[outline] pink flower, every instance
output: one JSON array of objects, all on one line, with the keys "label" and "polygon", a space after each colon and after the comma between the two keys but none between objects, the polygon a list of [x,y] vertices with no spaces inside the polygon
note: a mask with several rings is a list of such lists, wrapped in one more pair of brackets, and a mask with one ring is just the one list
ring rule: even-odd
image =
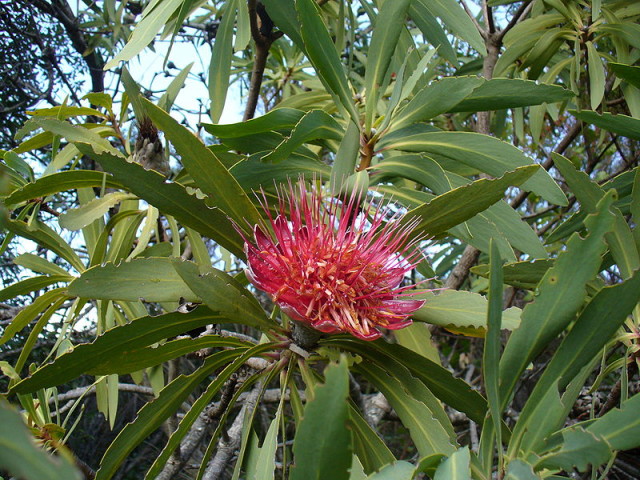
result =
[{"label": "pink flower", "polygon": [[412,286],[400,287],[405,274],[414,268],[420,257],[415,241],[408,242],[409,234],[415,226],[415,221],[400,225],[397,214],[385,223],[385,209],[378,207],[359,208],[359,199],[353,194],[346,203],[326,198],[316,189],[308,190],[302,178],[297,184],[278,190],[278,213],[275,217],[270,213],[264,191],[261,203],[269,219],[268,225],[254,226],[255,244],[245,239],[245,251],[248,263],[247,276],[254,285],[268,293],[287,315],[320,331],[328,333],[345,332],[365,340],[373,340],[381,336],[381,329],[398,329],[411,325],[410,315],[424,304],[424,300],[407,299],[412,293],[403,293]]}]

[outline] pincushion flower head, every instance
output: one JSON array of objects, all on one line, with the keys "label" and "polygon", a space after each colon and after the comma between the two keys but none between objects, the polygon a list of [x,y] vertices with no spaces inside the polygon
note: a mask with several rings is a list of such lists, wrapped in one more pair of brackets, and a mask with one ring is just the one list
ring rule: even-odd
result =
[{"label": "pincushion flower head", "polygon": [[303,179],[298,182],[277,190],[278,202],[275,215],[270,212],[264,192],[261,201],[269,220],[266,224],[254,226],[254,242],[245,238],[245,250],[248,266],[246,274],[254,285],[268,293],[288,316],[325,333],[345,332],[365,340],[374,340],[382,335],[381,329],[398,330],[411,324],[410,315],[423,305],[424,301],[411,298],[410,286],[401,286],[404,276],[413,269],[420,258],[417,241],[408,241],[415,222],[400,223],[397,215],[385,222],[386,210],[383,206],[361,208],[359,195],[353,194],[344,202],[324,197],[317,187],[308,189]]}]

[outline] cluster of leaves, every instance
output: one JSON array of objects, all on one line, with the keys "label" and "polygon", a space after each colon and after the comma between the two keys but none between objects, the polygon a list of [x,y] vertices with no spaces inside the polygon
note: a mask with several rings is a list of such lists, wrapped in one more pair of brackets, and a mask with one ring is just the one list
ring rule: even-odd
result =
[{"label": "cluster of leaves", "polygon": [[[216,141],[208,146],[169,114],[191,66],[181,72],[157,102],[146,100],[126,67],[120,71],[125,93],[117,100],[102,92],[88,94],[85,105],[64,105],[36,110],[20,133],[21,145],[3,153],[5,250],[14,239],[38,244],[43,254],[22,253],[13,261],[34,274],[0,291],[1,301],[41,292],[3,328],[0,346],[25,335],[17,360],[0,364],[10,383],[6,397],[19,403],[29,426],[45,448],[59,451],[57,458],[41,457],[7,401],[0,403],[0,421],[17,427],[1,432],[0,468],[27,479],[74,478],[68,438],[84,396],[95,392],[98,408],[113,427],[117,418],[122,377],[130,376],[138,389],[153,397],[119,433],[103,455],[95,479],[111,479],[139,445],[163,427],[168,435],[162,450],[149,460],[145,478],[173,478],[181,468],[185,478],[274,478],[277,470],[283,478],[385,479],[492,479],[566,478],[573,470],[606,476],[618,452],[640,447],[640,395],[629,395],[629,381],[637,370],[640,286],[640,185],[634,141],[640,140],[638,20],[640,9],[635,2],[489,1],[477,18],[454,0],[329,1],[284,0],[206,2],[161,0],[148,3],[125,46],[105,66],[110,69],[140,53],[157,35],[174,36],[195,15],[204,26],[216,15],[218,24],[209,70],[212,121],[202,126]],[[463,278],[446,291],[420,293],[427,303],[413,315],[417,324],[372,343],[341,335],[326,336],[306,351],[294,342],[292,322],[270,302],[260,302],[238,266],[244,258],[243,240],[263,218],[252,191],[262,189],[270,200],[276,186],[303,175],[336,196],[344,186],[368,191],[367,202],[389,196],[408,221],[418,220],[411,237],[429,238],[429,251],[437,252],[437,264],[425,260],[417,267],[420,277]],[[424,323],[461,334],[484,338],[480,389],[453,374]],[[262,96],[266,114],[235,124],[218,124],[232,79],[255,53],[250,93]],[[382,395],[406,430],[411,447],[401,456],[380,435],[359,386]],[[616,374],[621,381],[612,406],[579,419],[569,417],[586,384],[597,390]],[[101,20],[113,28],[110,49],[125,32],[125,3],[105,2]],[[92,380],[69,410],[60,409],[58,388],[82,377]],[[54,320],[60,320],[56,340],[45,361],[34,363],[33,348]],[[455,428],[451,408],[482,429],[477,446]],[[71,335],[90,309],[96,340],[78,344]],[[516,393],[530,365],[542,365],[524,402],[516,402]],[[36,175],[22,154],[51,152],[45,171]],[[263,427],[258,420],[261,403],[273,390],[277,405]],[[52,209],[56,197],[73,190],[77,204]],[[139,126],[135,144],[123,133],[130,125],[130,108]],[[504,310],[504,288],[524,299]],[[465,283],[473,255],[481,260]],[[185,471],[193,455],[200,467]],[[568,148],[582,131],[584,143]],[[503,15],[503,29],[493,24]]]}]

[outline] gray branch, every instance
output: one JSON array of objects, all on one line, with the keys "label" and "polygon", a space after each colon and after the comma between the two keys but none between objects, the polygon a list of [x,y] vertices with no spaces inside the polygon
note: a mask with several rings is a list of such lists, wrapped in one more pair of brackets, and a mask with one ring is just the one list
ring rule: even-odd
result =
[{"label": "gray branch", "polygon": [[245,413],[255,408],[262,385],[262,381],[259,381],[253,388],[246,398],[243,406],[227,432],[226,439],[224,436],[219,440],[216,453],[214,457],[210,462],[203,477],[203,480],[216,480],[220,478],[231,459],[233,455],[240,446],[245,416]]}]

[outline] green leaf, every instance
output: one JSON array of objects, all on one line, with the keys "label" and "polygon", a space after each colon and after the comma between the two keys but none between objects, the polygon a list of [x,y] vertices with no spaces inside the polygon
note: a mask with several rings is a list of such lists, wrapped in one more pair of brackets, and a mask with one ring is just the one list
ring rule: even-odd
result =
[{"label": "green leaf", "polygon": [[[488,305],[487,298],[474,292],[450,290],[444,290],[440,293],[426,292],[416,297],[426,299],[425,305],[412,314],[415,320],[438,325],[457,332],[468,332],[477,335],[483,335],[487,328],[487,313]],[[521,310],[516,307],[511,307],[502,313],[501,329],[514,330],[520,325]]]},{"label": "green leaf", "polygon": [[33,170],[29,164],[25,161],[16,153],[12,151],[7,151],[9,152],[4,152],[4,156],[0,152],[0,157],[3,156],[6,163],[10,168],[19,173],[25,178],[33,182],[34,174]]},{"label": "green leaf", "polygon": [[27,111],[28,114],[35,117],[53,117],[59,120],[67,119],[67,118],[79,116],[95,116],[105,118],[105,114],[93,108],[83,107],[79,107],[64,105],[54,106],[56,107],[38,109],[34,111]]},{"label": "green leaf", "polygon": [[506,471],[506,475],[504,480],[541,480],[534,472],[532,466],[519,459],[515,459],[508,464]]},{"label": "green leaf", "polygon": [[581,471],[586,471],[590,465],[598,466],[606,462],[611,457],[611,452],[606,442],[592,433],[579,427],[574,427],[563,432],[563,442],[560,450],[544,456],[536,466],[537,469],[544,468],[558,468],[571,471],[574,467]]},{"label": "green leaf", "polygon": [[113,59],[106,63],[104,69],[108,70],[117,66],[120,61],[128,61],[143,50],[154,38],[175,12],[182,5],[182,0],[170,0],[166,1],[149,3],[143,12],[142,19],[134,29],[130,39],[124,47]]},{"label": "green leaf", "polygon": [[413,376],[419,379],[438,398],[452,407],[465,413],[470,418],[479,423],[483,421],[487,408],[486,401],[478,392],[471,389],[467,383],[460,379],[455,378],[448,370],[420,355],[399,345],[391,344],[383,341],[363,342],[347,337],[338,337],[334,336],[321,341],[321,345],[329,345],[344,349],[362,356],[368,361],[384,365],[385,359],[392,359],[410,370]]},{"label": "green leaf", "polygon": [[[110,94],[103,92],[89,92],[81,98],[89,100],[90,104],[95,106],[104,107],[107,111],[112,112],[113,106],[113,100]],[[106,115],[102,114],[100,115],[106,118]]]},{"label": "green leaf", "polygon": [[20,255],[13,260],[13,263],[38,273],[49,274],[62,278],[67,281],[71,280],[74,278],[71,274],[61,267],[37,255],[26,253],[21,255]]},{"label": "green leaf", "polygon": [[255,473],[255,477],[248,477],[247,480],[273,480],[275,476],[276,462],[276,452],[278,444],[277,440],[278,436],[278,429],[280,426],[282,409],[279,407],[274,418],[269,426],[262,445],[258,450],[258,454],[256,460]]},{"label": "green leaf", "polygon": [[87,226],[96,220],[103,218],[108,211],[123,200],[132,199],[136,197],[132,194],[124,192],[113,192],[105,194],[103,197],[96,198],[88,203],[79,207],[69,209],[62,213],[58,219],[60,226],[69,230],[79,230]]},{"label": "green leaf", "polygon": [[141,120],[144,115],[144,110],[141,101],[142,98],[139,85],[134,81],[125,65],[124,67],[123,65],[121,77],[124,88],[133,109],[134,115],[137,119]]},{"label": "green leaf", "polygon": [[605,84],[605,76],[604,67],[600,58],[600,55],[591,41],[587,41],[586,44],[588,56],[589,89],[590,93],[590,101],[591,109],[594,110],[600,105],[604,96]]},{"label": "green leaf", "polygon": [[635,118],[620,114],[615,115],[608,113],[599,114],[595,112],[586,110],[580,111],[568,110],[571,114],[587,123],[592,124],[609,131],[633,139],[640,140],[640,119]]},{"label": "green leaf", "polygon": [[[530,160],[516,147],[492,137],[475,133],[465,132],[431,132],[404,136],[385,142],[384,136],[378,147],[385,149],[393,149],[406,151],[427,153],[438,162],[448,162],[461,163],[488,174],[497,177],[518,167],[531,164]],[[545,170],[540,170],[527,182],[522,186],[526,190],[531,190],[552,203],[559,205],[567,205],[567,200],[561,190]]]},{"label": "green leaf", "polygon": [[331,113],[337,110],[333,96],[323,90],[313,90],[309,91],[305,91],[288,97],[278,103],[277,108],[289,108],[305,110],[316,109],[320,107],[326,111]]},{"label": "green leaf", "polygon": [[[255,134],[237,137],[229,137],[222,139],[222,148],[213,146],[209,148],[217,155],[218,148],[227,154],[230,150],[234,150],[243,154],[253,154],[262,153],[264,156],[273,150],[285,140],[285,135],[272,131],[259,134]],[[312,151],[302,145],[296,152],[314,159],[316,156]]]},{"label": "green leaf", "polygon": [[118,356],[114,356],[90,368],[86,373],[97,376],[114,374],[123,375],[160,365],[164,362],[207,348],[233,348],[248,347],[252,345],[241,340],[213,335],[206,335],[198,338],[182,338],[168,341],[158,346],[154,345],[127,350]]},{"label": "green leaf", "polygon": [[96,473],[95,480],[105,480],[110,479],[121,464],[128,456],[134,448],[138,445],[163,423],[168,417],[176,412],[192,391],[219,368],[230,363],[247,350],[237,348],[216,353],[206,358],[202,366],[190,375],[180,375],[163,389],[155,400],[144,405],[133,422],[126,425],[109,447],[102,458],[99,469]]},{"label": "green leaf", "polygon": [[[449,431],[445,429],[428,405],[422,402],[420,398],[412,396],[402,378],[395,377],[393,373],[402,372],[401,367],[389,365],[384,366],[390,369],[389,374],[385,369],[373,362],[362,362],[355,367],[360,372],[382,392],[400,418],[404,426],[408,428],[412,439],[420,455],[423,456],[440,453],[447,454],[454,452],[456,448],[452,442]],[[404,378],[419,383],[416,379],[411,377],[407,370],[403,369],[405,373]],[[451,433],[454,432],[447,417]],[[431,404],[436,406],[437,402]]]},{"label": "green leaf", "polygon": [[215,41],[213,46],[209,68],[208,83],[210,102],[210,117],[213,122],[218,122],[223,111],[230,82],[230,76],[233,53],[233,38],[234,28],[238,7],[241,3],[236,0],[232,0],[224,3],[225,7],[223,15],[216,33]]},{"label": "green leaf", "polygon": [[436,455],[431,455],[420,459],[415,469],[415,474],[420,473],[426,473],[431,479],[433,476],[438,466],[446,456],[438,454]]},{"label": "green leaf", "polygon": [[410,3],[408,12],[410,17],[415,23],[429,43],[438,49],[441,55],[453,65],[457,65],[457,55],[448,38],[446,33],[434,15],[429,11],[424,2],[418,2],[414,1]]},{"label": "green leaf", "polygon": [[93,131],[78,125],[73,125],[67,122],[51,118],[44,118],[34,117],[28,121],[34,123],[48,132],[64,137],[70,142],[78,142],[91,144],[97,153],[107,152],[113,155],[122,157],[121,153],[111,145],[109,141]]},{"label": "green leaf", "polygon": [[[615,219],[613,232],[608,233],[605,237],[613,257],[619,268],[623,278],[628,278],[634,271],[640,267],[640,255],[633,239],[633,234],[626,220],[618,208],[612,207]],[[552,157],[557,168],[562,174],[584,210],[589,213],[594,213],[597,208],[597,204],[605,195],[604,189],[591,180],[585,173],[578,171],[570,161],[561,155],[552,153]]]},{"label": "green leaf", "polygon": [[637,414],[640,407],[640,394],[636,394],[628,400],[624,401],[619,409],[613,409],[595,421],[586,428],[588,432],[605,439],[609,446],[614,450],[631,450],[640,446],[640,418]]},{"label": "green leaf", "polygon": [[[614,286],[606,287],[599,291],[579,315],[571,330],[563,340],[530,395],[519,417],[518,426],[514,432],[514,438],[523,433],[531,419],[548,414],[541,399],[549,390],[554,389],[562,391],[579,373],[587,365],[600,353],[626,319],[640,299],[640,273],[636,272],[632,278]],[[529,445],[539,441],[552,432],[542,431],[536,438],[528,438]],[[604,317],[607,322],[601,322]]]},{"label": "green leaf", "polygon": [[100,369],[102,365],[110,365],[132,352],[141,352],[147,347],[168,338],[174,337],[194,329],[210,324],[226,323],[229,319],[202,306],[188,313],[175,312],[157,316],[148,316],[137,319],[125,325],[114,327],[95,339],[92,343],[78,345],[72,350],[60,356],[53,362],[43,366],[37,370],[30,376],[12,387],[12,391],[20,394],[33,392],[39,389],[64,384],[93,369]]},{"label": "green leaf", "polygon": [[528,78],[534,80],[540,76],[550,60],[558,50],[567,40],[571,40],[575,38],[575,33],[571,29],[556,27],[544,31],[538,38],[533,47],[528,50],[522,64],[518,67],[522,70],[529,67]]},{"label": "green leaf", "polygon": [[287,158],[298,146],[315,140],[322,139],[341,140],[345,132],[338,122],[322,110],[312,110],[304,115],[292,130],[289,136],[284,139],[273,151],[262,158],[264,162],[278,163]]},{"label": "green leaf", "polygon": [[608,66],[615,74],[619,78],[624,80],[636,88],[640,89],[640,67],[611,62],[609,62]]},{"label": "green leaf", "polygon": [[[519,288],[532,289],[536,287],[547,271],[553,265],[554,261],[545,259],[537,259],[539,260],[509,263],[505,264],[503,268],[503,279],[505,283]],[[480,265],[471,269],[472,273],[488,278],[489,273],[489,265]]]},{"label": "green leaf", "polygon": [[391,176],[398,176],[412,180],[423,185],[428,188],[437,195],[441,195],[451,190],[453,187],[448,177],[440,165],[428,156],[420,154],[408,154],[406,155],[396,155],[388,157],[372,167],[372,170],[379,171]]},{"label": "green leaf", "polygon": [[254,191],[258,191],[263,188],[266,191],[271,190],[275,184],[285,183],[290,179],[294,184],[298,179],[301,174],[310,179],[314,177],[320,180],[328,179],[330,174],[330,167],[319,161],[301,157],[292,157],[275,165],[262,163],[259,159],[251,159],[239,162],[230,169],[232,173],[244,190],[249,192]]},{"label": "green leaf", "polygon": [[365,420],[360,412],[353,405],[349,405],[349,427],[353,434],[353,442],[354,452],[363,466],[365,472],[369,473],[380,469],[385,465],[395,461],[396,459],[385,443]]},{"label": "green leaf", "polygon": [[36,220],[30,225],[20,220],[11,220],[6,218],[0,217],[0,226],[5,228],[14,234],[30,240],[52,251],[71,264],[77,271],[82,272],[85,268],[84,264],[70,245],[56,232],[50,227],[44,223]]},{"label": "green leaf", "polygon": [[204,201],[187,192],[184,186],[177,183],[168,182],[164,176],[152,170],[146,170],[141,166],[107,154],[96,154],[90,145],[82,144],[77,144],[78,148],[82,153],[95,159],[108,171],[114,175],[126,188],[163,212],[170,215],[183,224],[214,240],[225,248],[241,258],[244,256],[242,247],[243,241],[229,221],[227,215],[218,209],[208,207]]},{"label": "green leaf", "polygon": [[70,295],[85,298],[108,300],[160,302],[176,301],[182,298],[190,302],[198,301],[199,297],[192,292],[175,270],[169,258],[137,258],[127,262],[122,262],[118,264],[110,263],[93,267],[87,270],[79,277],[69,284],[68,291]]},{"label": "green leaf", "polygon": [[0,291],[0,302],[3,302],[21,295],[25,295],[45,288],[46,287],[55,283],[68,281],[71,277],[65,273],[64,275],[59,274],[36,276],[17,282],[1,290]]},{"label": "green leaf", "polygon": [[[503,235],[506,240],[517,249],[534,257],[546,257],[547,253],[537,235],[526,222],[522,221],[520,215],[504,201],[499,201],[467,222],[464,231],[456,229],[450,232],[468,243],[471,243],[482,251],[488,252],[488,239]],[[462,186],[471,182],[465,178],[452,173],[446,174],[437,162],[425,155],[413,154],[392,156],[385,159],[373,167],[373,169],[412,180],[424,185],[440,196],[453,188]],[[408,207],[428,201],[420,198],[428,196],[421,192],[414,192],[417,202],[402,202]],[[492,233],[487,235],[487,227],[492,229]]]},{"label": "green leaf", "polygon": [[453,112],[472,112],[504,109],[566,101],[571,99],[575,96],[573,92],[556,85],[541,84],[532,80],[496,78],[484,82],[459,103],[448,111]]},{"label": "green leaf", "polygon": [[269,15],[277,26],[282,31],[295,43],[297,47],[304,51],[304,43],[300,33],[300,25],[294,4],[294,0],[262,0],[265,6]]},{"label": "green leaf", "polygon": [[368,476],[366,480],[412,480],[414,477],[415,466],[409,462],[405,461],[397,461],[384,467],[380,471]]},{"label": "green leaf", "polygon": [[69,170],[48,175],[40,178],[11,193],[4,201],[6,205],[16,205],[23,202],[57,193],[81,188],[94,187],[103,187],[119,189],[124,187],[110,175],[103,172],[83,170]]},{"label": "green leaf", "polygon": [[296,8],[300,25],[300,30],[307,55],[319,77],[329,92],[334,95],[337,103],[343,107],[355,123],[359,125],[359,116],[353,100],[353,95],[346,76],[343,69],[343,65],[320,14],[318,8],[313,0],[296,0]]},{"label": "green leaf", "polygon": [[[212,401],[214,396],[224,385],[231,376],[240,369],[247,360],[252,357],[257,356],[273,348],[273,344],[269,343],[264,344],[256,345],[251,348],[237,348],[235,349],[243,354],[239,356],[233,362],[226,366],[222,372],[216,374],[214,381],[209,384],[205,392],[193,403],[180,422],[177,429],[172,433],[167,443],[160,454],[156,458],[154,462],[147,472],[145,479],[155,479],[171,456],[180,446],[180,442],[189,431],[198,417],[207,407]],[[272,457],[271,461],[276,461]]]},{"label": "green leaf", "polygon": [[332,192],[338,193],[346,181],[355,171],[360,149],[360,133],[359,128],[354,122],[350,121],[337,151],[336,156],[331,171],[330,183]]},{"label": "green leaf", "polygon": [[481,55],[484,56],[487,54],[484,42],[478,30],[460,4],[454,0],[414,0],[420,3],[425,7],[435,16],[441,19],[445,26],[453,33],[465,41]]},{"label": "green leaf", "polygon": [[261,218],[256,208],[238,183],[212,151],[205,146],[194,134],[180,124],[167,113],[145,100],[144,104],[147,113],[156,126],[163,131],[180,156],[183,164],[199,188],[208,196],[210,201],[225,212],[237,223],[240,228],[246,228],[247,221],[253,225],[259,223]]},{"label": "green leaf", "polygon": [[58,480],[63,478],[70,480],[80,480],[82,477],[79,471],[73,466],[71,454],[64,449],[61,455],[53,456],[36,446],[33,436],[24,424],[20,413],[12,408],[6,400],[0,398],[0,423],[2,427],[0,431],[0,463],[4,472],[26,480]]},{"label": "green leaf", "polygon": [[272,131],[281,132],[289,132],[300,120],[305,115],[305,111],[289,108],[276,108],[261,116],[244,122],[230,124],[217,124],[203,123],[202,125],[207,132],[221,139],[241,137],[252,135],[260,134]]},{"label": "green leaf", "polygon": [[567,244],[567,249],[559,255],[553,267],[548,270],[538,287],[538,293],[534,302],[527,305],[522,314],[520,327],[513,332],[505,348],[500,364],[501,399],[504,404],[510,396],[513,389],[521,374],[534,357],[573,320],[577,311],[581,306],[586,295],[585,286],[597,273],[601,263],[601,255],[605,252],[604,235],[612,229],[614,217],[609,211],[613,198],[609,193],[599,204],[598,213],[591,215],[586,222],[590,233],[584,240],[577,234],[572,236]]},{"label": "green leaf", "polygon": [[[500,179],[481,179],[438,196],[433,199],[428,203],[409,211],[400,222],[407,223],[416,218],[420,220],[413,232],[413,236],[422,235],[433,236],[443,233],[485,210],[503,198],[505,192],[509,187],[522,185],[539,170],[539,166],[528,166],[518,168],[512,172],[505,173]],[[474,202],[469,202],[468,198],[473,198]]]},{"label": "green leaf", "polygon": [[497,436],[496,440],[500,462],[502,465],[501,412],[502,414],[499,390],[499,363],[502,343],[501,338],[503,293],[502,260],[496,243],[491,241],[489,288],[488,296],[487,327],[483,355],[482,368],[486,394],[493,428]]},{"label": "green leaf", "polygon": [[468,447],[463,447],[455,452],[438,467],[434,476],[434,480],[471,480],[470,469],[470,452]]},{"label": "green leaf", "polygon": [[158,107],[168,112],[171,108],[180,91],[185,86],[185,82],[193,64],[193,62],[191,62],[176,75],[158,101]]},{"label": "green leaf", "polygon": [[386,2],[382,4],[376,17],[370,44],[368,49],[364,83],[366,99],[365,110],[365,131],[369,133],[372,125],[380,95],[379,92],[390,64],[402,30],[406,26],[404,21],[410,0],[397,0],[390,2]]},{"label": "green leaf", "polygon": [[46,292],[39,296],[31,303],[21,310],[5,328],[0,340],[0,346],[9,340],[17,333],[32,322],[38,316],[53,304],[66,297],[64,288],[58,288]]},{"label": "green leaf", "polygon": [[448,77],[434,82],[420,89],[406,106],[396,114],[391,123],[391,131],[395,131],[418,122],[426,121],[452,109],[467,97],[479,86],[485,82],[481,77]]},{"label": "green leaf", "polygon": [[304,415],[295,435],[293,448],[295,464],[290,473],[291,480],[303,480],[324,479],[347,480],[349,476],[348,470],[351,465],[352,451],[350,434],[346,427],[346,423],[348,416],[348,369],[346,361],[342,359],[339,364],[331,364],[327,369],[325,374],[326,384],[316,387],[314,399],[307,402],[304,411]]},{"label": "green leaf", "polygon": [[231,321],[264,329],[272,328],[277,325],[266,316],[264,311],[256,299],[239,282],[229,275],[211,267],[198,267],[195,263],[183,261],[179,259],[173,259],[172,263],[175,270],[190,289],[206,304],[213,310],[218,311],[226,315]]},{"label": "green leaf", "polygon": [[402,329],[394,331],[394,336],[400,345],[419,354],[436,363],[440,364],[439,351],[432,339],[431,334],[427,325],[420,323],[415,323]]},{"label": "green leaf", "polygon": [[616,23],[602,24],[598,26],[598,33],[608,33],[623,40],[633,47],[640,49],[640,26],[634,23],[628,22],[624,23]]}]

